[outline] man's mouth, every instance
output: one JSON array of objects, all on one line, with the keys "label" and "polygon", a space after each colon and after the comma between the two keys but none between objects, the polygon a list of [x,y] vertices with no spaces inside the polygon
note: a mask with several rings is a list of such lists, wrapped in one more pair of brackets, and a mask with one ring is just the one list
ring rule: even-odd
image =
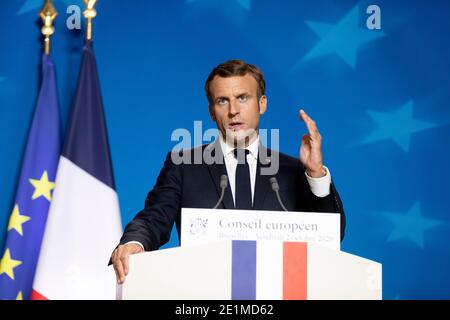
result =
[{"label": "man's mouth", "polygon": [[244,123],[242,122],[237,121],[233,121],[228,124],[228,129],[233,130],[231,131],[236,131],[240,130],[244,128]]}]

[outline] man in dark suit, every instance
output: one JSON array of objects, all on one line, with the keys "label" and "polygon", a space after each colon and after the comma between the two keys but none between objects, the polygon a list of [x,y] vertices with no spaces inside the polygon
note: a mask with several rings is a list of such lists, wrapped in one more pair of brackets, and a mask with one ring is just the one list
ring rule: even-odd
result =
[{"label": "man in dark suit", "polygon": [[118,247],[113,251],[111,259],[115,269],[118,283],[123,283],[128,272],[128,263],[129,255],[146,251],[155,250],[168,241],[174,221],[180,232],[181,208],[213,208],[222,193],[220,183],[222,175],[227,175],[229,181],[219,208],[231,209],[282,210],[275,193],[271,188],[270,177],[276,177],[280,188],[280,196],[287,210],[294,211],[328,212],[341,214],[341,240],[344,236],[345,224],[345,216],[341,200],[332,182],[329,170],[323,165],[320,134],[314,121],[301,109],[300,116],[307,126],[309,133],[302,136],[299,159],[268,149],[261,144],[258,133],[259,117],[266,111],[267,105],[264,77],[258,68],[239,60],[231,60],[219,65],[213,69],[206,82],[205,89],[209,104],[209,112],[220,133],[219,138],[212,144],[185,151],[169,153],[155,185],[148,195],[143,209],[126,227]]}]

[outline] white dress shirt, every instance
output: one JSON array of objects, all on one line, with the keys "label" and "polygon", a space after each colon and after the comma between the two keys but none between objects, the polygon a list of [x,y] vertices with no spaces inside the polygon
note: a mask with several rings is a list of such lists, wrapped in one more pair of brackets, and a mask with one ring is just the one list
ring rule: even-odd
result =
[{"label": "white dress shirt", "polygon": [[[220,145],[223,153],[230,187],[232,192],[233,200],[235,204],[235,187],[236,183],[235,178],[238,161],[234,155],[234,150],[235,148],[227,144],[220,134],[219,141]],[[246,148],[250,152],[247,156],[247,162],[249,166],[250,174],[251,191],[252,201],[252,205],[253,203],[254,193],[256,177],[258,153],[259,141],[259,136],[257,139]]]},{"label": "white dress shirt", "polygon": [[[235,176],[237,164],[237,160],[234,155],[234,148],[226,143],[221,135],[219,137],[219,141],[224,157],[230,187],[232,192],[233,200],[235,203]],[[324,166],[326,173],[325,177],[315,178],[311,177],[305,172],[306,177],[312,192],[312,193],[318,197],[324,197],[330,194],[331,175],[328,169]],[[249,154],[247,156],[247,161],[249,165],[250,175],[252,202],[253,202],[255,186],[258,154],[259,140],[259,136],[245,149],[249,150]]]}]

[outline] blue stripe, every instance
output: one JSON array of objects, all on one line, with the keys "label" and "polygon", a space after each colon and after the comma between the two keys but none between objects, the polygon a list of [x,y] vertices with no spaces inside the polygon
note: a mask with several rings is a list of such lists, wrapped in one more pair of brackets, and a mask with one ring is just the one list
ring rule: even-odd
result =
[{"label": "blue stripe", "polygon": [[256,241],[232,241],[232,300],[256,300]]},{"label": "blue stripe", "polygon": [[70,123],[68,128],[62,155],[93,176],[112,188],[115,189],[109,147],[106,124],[105,123],[102,100],[98,78],[95,58],[91,42],[88,42],[84,48],[82,61],[75,100],[72,110]]}]

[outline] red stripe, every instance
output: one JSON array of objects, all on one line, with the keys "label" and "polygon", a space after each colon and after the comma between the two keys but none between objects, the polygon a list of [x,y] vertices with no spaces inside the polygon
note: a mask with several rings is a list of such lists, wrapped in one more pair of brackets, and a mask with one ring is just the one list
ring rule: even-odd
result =
[{"label": "red stripe", "polygon": [[38,292],[33,289],[32,288],[30,299],[33,300],[48,300],[48,298],[47,298]]},{"label": "red stripe", "polygon": [[298,242],[283,242],[283,300],[307,300],[307,244]]}]

